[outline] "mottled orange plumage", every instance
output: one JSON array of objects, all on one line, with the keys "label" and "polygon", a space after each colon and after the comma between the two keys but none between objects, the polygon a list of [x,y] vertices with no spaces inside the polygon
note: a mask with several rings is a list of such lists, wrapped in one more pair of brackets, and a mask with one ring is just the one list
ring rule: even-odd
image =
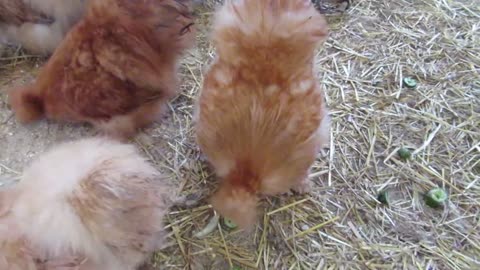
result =
[{"label": "mottled orange plumage", "polygon": [[206,75],[196,114],[197,141],[221,179],[220,188],[211,200],[215,209],[244,227],[255,223],[257,195],[262,194],[270,195],[286,192],[291,188],[298,189],[305,188],[309,168],[314,161],[321,145],[327,142],[329,133],[329,120],[322,90],[319,86],[313,70],[314,50],[327,36],[327,23],[308,0],[241,0],[227,2],[217,14],[213,32],[213,39],[217,49],[217,57]]},{"label": "mottled orange plumage", "polygon": [[180,55],[194,43],[193,19],[189,0],[145,0],[139,1],[117,0],[99,0],[91,2],[87,9],[85,17],[73,28],[40,73],[35,83],[30,86],[18,89],[10,93],[10,102],[20,122],[32,121],[44,115],[54,120],[91,123],[109,134],[122,138],[130,137],[140,128],[148,125],[157,119],[165,102],[177,93],[177,61]]}]

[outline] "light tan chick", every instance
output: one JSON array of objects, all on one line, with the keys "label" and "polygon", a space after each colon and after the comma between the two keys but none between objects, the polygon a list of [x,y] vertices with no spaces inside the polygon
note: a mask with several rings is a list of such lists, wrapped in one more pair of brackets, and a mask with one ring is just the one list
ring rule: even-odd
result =
[{"label": "light tan chick", "polygon": [[133,146],[101,138],[92,138],[60,145],[43,155],[24,171],[21,183],[0,193],[0,203],[2,207],[0,214],[0,229],[10,233],[0,233],[0,270],[26,269],[133,270],[148,259],[151,254],[165,244],[164,218],[172,202],[174,191],[166,178],[151,166],[137,151]]},{"label": "light tan chick", "polygon": [[42,54],[51,54],[61,41],[69,29],[80,19],[83,14],[87,0],[0,0],[0,35],[4,37],[4,42],[12,43],[21,45],[27,50],[33,53]]}]

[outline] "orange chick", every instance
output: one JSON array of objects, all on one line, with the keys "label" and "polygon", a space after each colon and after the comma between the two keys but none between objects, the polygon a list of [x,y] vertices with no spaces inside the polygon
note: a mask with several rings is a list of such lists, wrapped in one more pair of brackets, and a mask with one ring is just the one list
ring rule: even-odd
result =
[{"label": "orange chick", "polygon": [[90,2],[84,18],[72,29],[39,74],[37,80],[31,85],[11,91],[9,100],[18,120],[23,123],[31,122],[44,116],[53,120],[76,122],[88,122],[110,135],[123,139],[133,136],[137,130],[146,126],[158,119],[164,104],[178,92],[176,70],[179,56],[194,43],[193,19],[191,15],[191,0],[143,0],[139,1],[121,0],[97,0]]},{"label": "orange chick", "polygon": [[214,209],[246,229],[254,224],[257,218],[257,205],[258,195],[271,195],[287,192],[291,189],[302,190],[308,189],[308,172],[321,146],[329,139],[329,118],[324,99],[324,94],[318,83],[313,70],[314,51],[321,41],[325,40],[328,32],[325,19],[315,9],[309,0],[239,0],[227,1],[217,13],[213,28],[213,41],[217,50],[217,56],[205,77],[196,113],[196,134],[199,145],[221,180],[220,186],[211,199]]},{"label": "orange chick", "polygon": [[85,4],[87,0],[71,0],[67,1],[63,0],[0,0],[0,36],[3,36],[4,42],[12,43],[21,45],[30,52],[41,54],[51,54],[61,41],[66,33],[80,18],[84,11]]},{"label": "orange chick", "polygon": [[51,270],[55,269],[88,270],[133,270],[148,259],[153,252],[165,245],[164,217],[173,201],[174,192],[167,178],[163,176],[146,161],[132,145],[124,144],[104,138],[90,138],[57,146],[43,155],[25,170],[21,181],[16,185],[0,192],[0,270]]}]

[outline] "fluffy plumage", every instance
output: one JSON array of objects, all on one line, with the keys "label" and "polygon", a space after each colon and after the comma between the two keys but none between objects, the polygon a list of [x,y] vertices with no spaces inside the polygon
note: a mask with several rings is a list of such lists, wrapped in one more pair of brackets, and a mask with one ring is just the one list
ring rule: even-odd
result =
[{"label": "fluffy plumage", "polygon": [[193,45],[194,37],[193,19],[189,0],[143,0],[139,1],[121,0],[98,0],[91,2],[84,17],[69,33],[38,76],[34,84],[10,91],[10,103],[20,122],[27,123],[45,117],[61,121],[82,122],[91,123],[108,134],[122,139],[134,135],[137,130],[146,126],[158,119],[164,103],[177,93],[177,59],[189,47]]},{"label": "fluffy plumage", "polygon": [[141,157],[133,146],[101,138],[92,138],[60,145],[44,154],[29,167],[24,172],[21,182],[8,190],[0,192],[0,269],[5,270],[75,269],[82,270],[132,270],[147,259],[154,250],[158,249],[165,243],[164,216],[172,202],[174,191],[166,178]]},{"label": "fluffy plumage", "polygon": [[19,44],[31,52],[41,54],[51,54],[61,41],[68,30],[79,20],[83,13],[87,0],[71,0],[67,1],[63,0],[0,0],[0,35],[4,36],[6,42]]},{"label": "fluffy plumage", "polygon": [[217,57],[206,75],[196,114],[197,141],[221,180],[219,190],[211,197],[214,208],[243,227],[253,224],[257,217],[256,207],[258,194],[270,195],[287,192],[291,188],[302,190],[308,189],[307,180],[309,168],[314,161],[321,145],[328,141],[329,131],[329,120],[323,93],[318,84],[313,69],[314,50],[327,36],[327,23],[308,0],[240,0],[226,2],[216,15],[212,37],[217,49]]}]

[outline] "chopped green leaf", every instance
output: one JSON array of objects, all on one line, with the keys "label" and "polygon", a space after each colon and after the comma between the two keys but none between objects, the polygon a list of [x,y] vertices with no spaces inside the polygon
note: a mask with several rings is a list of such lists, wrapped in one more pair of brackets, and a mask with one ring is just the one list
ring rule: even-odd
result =
[{"label": "chopped green leaf", "polygon": [[380,191],[377,196],[377,200],[381,203],[387,205],[389,205],[389,195],[387,190],[382,190],[384,191]]}]

